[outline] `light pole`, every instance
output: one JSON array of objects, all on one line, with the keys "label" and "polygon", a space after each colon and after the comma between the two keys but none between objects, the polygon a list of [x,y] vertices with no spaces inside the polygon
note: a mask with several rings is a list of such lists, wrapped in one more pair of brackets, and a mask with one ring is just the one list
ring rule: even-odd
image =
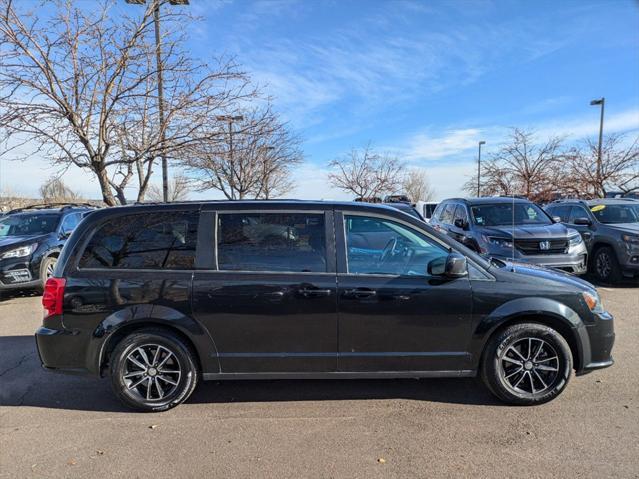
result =
[{"label": "light pole", "polygon": [[229,132],[229,160],[231,164],[231,168],[233,168],[233,130],[232,126],[233,122],[239,121],[243,121],[244,117],[241,115],[231,116],[233,115],[219,115],[215,117],[217,121],[224,122],[228,122]]},{"label": "light pole", "polygon": [[[165,203],[169,201],[168,194],[168,163],[165,151],[165,131],[164,108],[163,85],[163,66],[161,48],[160,21],[160,5],[163,0],[152,0],[153,4],[153,10],[156,48],[156,63],[158,84],[157,88],[158,92],[158,108],[160,127],[160,153],[162,166],[163,200]],[[170,5],[188,5],[190,0],[167,0]],[[146,0],[125,0],[125,3],[142,5],[146,4]]]},{"label": "light pole", "polygon": [[479,199],[480,195],[480,185],[481,165],[481,149],[482,145],[486,144],[486,142],[482,140],[483,141],[479,141],[478,146],[478,168],[477,189],[477,196]]},{"label": "light pole", "polygon": [[597,181],[597,188],[601,183],[601,177],[602,155],[602,141],[604,118],[604,114],[605,98],[601,97],[600,99],[591,100],[590,105],[593,106],[601,105],[600,114],[600,123],[598,144],[597,163],[597,169],[596,173]]}]

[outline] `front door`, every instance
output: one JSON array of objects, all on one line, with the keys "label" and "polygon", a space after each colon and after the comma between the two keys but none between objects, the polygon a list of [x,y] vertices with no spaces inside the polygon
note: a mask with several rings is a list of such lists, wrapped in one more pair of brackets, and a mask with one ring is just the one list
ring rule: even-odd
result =
[{"label": "front door", "polygon": [[[426,272],[429,261],[447,256],[448,250],[442,244],[408,224],[378,216],[344,212],[344,216],[337,215],[338,246],[339,344],[338,367],[340,371],[364,371],[371,372],[400,371],[457,371],[469,368],[468,346],[470,337],[472,295],[468,278],[450,280],[431,276]],[[339,227],[339,221],[343,221],[343,228]]]},{"label": "front door", "polygon": [[283,373],[336,371],[337,331],[337,308],[334,248],[326,242],[333,237],[332,212],[317,211],[283,212],[266,212],[218,211],[214,216],[211,227],[215,229],[216,256],[212,270],[197,270],[193,283],[193,309],[195,317],[206,327],[215,343],[222,373]]}]

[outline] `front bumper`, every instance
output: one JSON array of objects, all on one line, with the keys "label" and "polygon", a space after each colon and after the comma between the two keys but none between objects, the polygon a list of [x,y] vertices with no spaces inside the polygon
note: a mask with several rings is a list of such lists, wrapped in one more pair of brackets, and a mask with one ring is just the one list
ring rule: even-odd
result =
[{"label": "front bumper", "polygon": [[639,245],[632,245],[624,243],[620,253],[618,253],[619,262],[624,276],[631,277],[639,276]]},{"label": "front bumper", "polygon": [[33,288],[41,286],[41,283],[38,272],[38,267],[27,258],[16,258],[14,259],[5,259],[0,261],[0,290],[8,290]]},{"label": "front bumper", "polygon": [[[583,349],[583,363],[577,371],[577,375],[583,375],[598,369],[606,368],[614,364],[612,356],[612,351],[615,339],[614,324],[614,318],[610,313],[606,312],[592,314],[596,321],[586,324],[584,333],[586,337],[582,337]],[[587,338],[587,342],[583,340]]]},{"label": "front bumper", "polygon": [[[587,270],[587,255],[584,251],[576,254],[540,255],[529,255],[515,254],[515,261],[519,262],[528,263],[551,268],[560,269],[575,274],[585,274]],[[511,261],[513,256],[501,255],[490,255],[504,261]]]}]

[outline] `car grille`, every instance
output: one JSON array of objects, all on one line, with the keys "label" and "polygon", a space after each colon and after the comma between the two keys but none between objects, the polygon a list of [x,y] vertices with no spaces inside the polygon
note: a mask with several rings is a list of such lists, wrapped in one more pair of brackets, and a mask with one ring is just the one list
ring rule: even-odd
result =
[{"label": "car grille", "polygon": [[[567,252],[568,246],[568,239],[549,240],[539,239],[527,239],[525,240],[515,240],[515,246],[520,252],[526,255],[553,254],[561,254]],[[542,243],[547,243],[548,248],[542,248]]]}]

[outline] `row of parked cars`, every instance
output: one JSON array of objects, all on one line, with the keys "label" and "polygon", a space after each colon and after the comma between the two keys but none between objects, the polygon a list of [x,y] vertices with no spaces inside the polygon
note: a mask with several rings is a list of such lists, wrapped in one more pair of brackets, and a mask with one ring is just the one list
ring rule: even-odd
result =
[{"label": "row of parked cars", "polygon": [[430,216],[422,204],[415,205],[416,211],[436,229],[452,237],[465,246],[485,256],[555,268],[579,275],[589,272],[600,282],[617,282],[625,278],[639,277],[639,200],[628,198],[610,198],[590,200],[568,199],[558,200],[541,207],[523,198],[501,197],[483,198],[451,198],[440,202]]}]

